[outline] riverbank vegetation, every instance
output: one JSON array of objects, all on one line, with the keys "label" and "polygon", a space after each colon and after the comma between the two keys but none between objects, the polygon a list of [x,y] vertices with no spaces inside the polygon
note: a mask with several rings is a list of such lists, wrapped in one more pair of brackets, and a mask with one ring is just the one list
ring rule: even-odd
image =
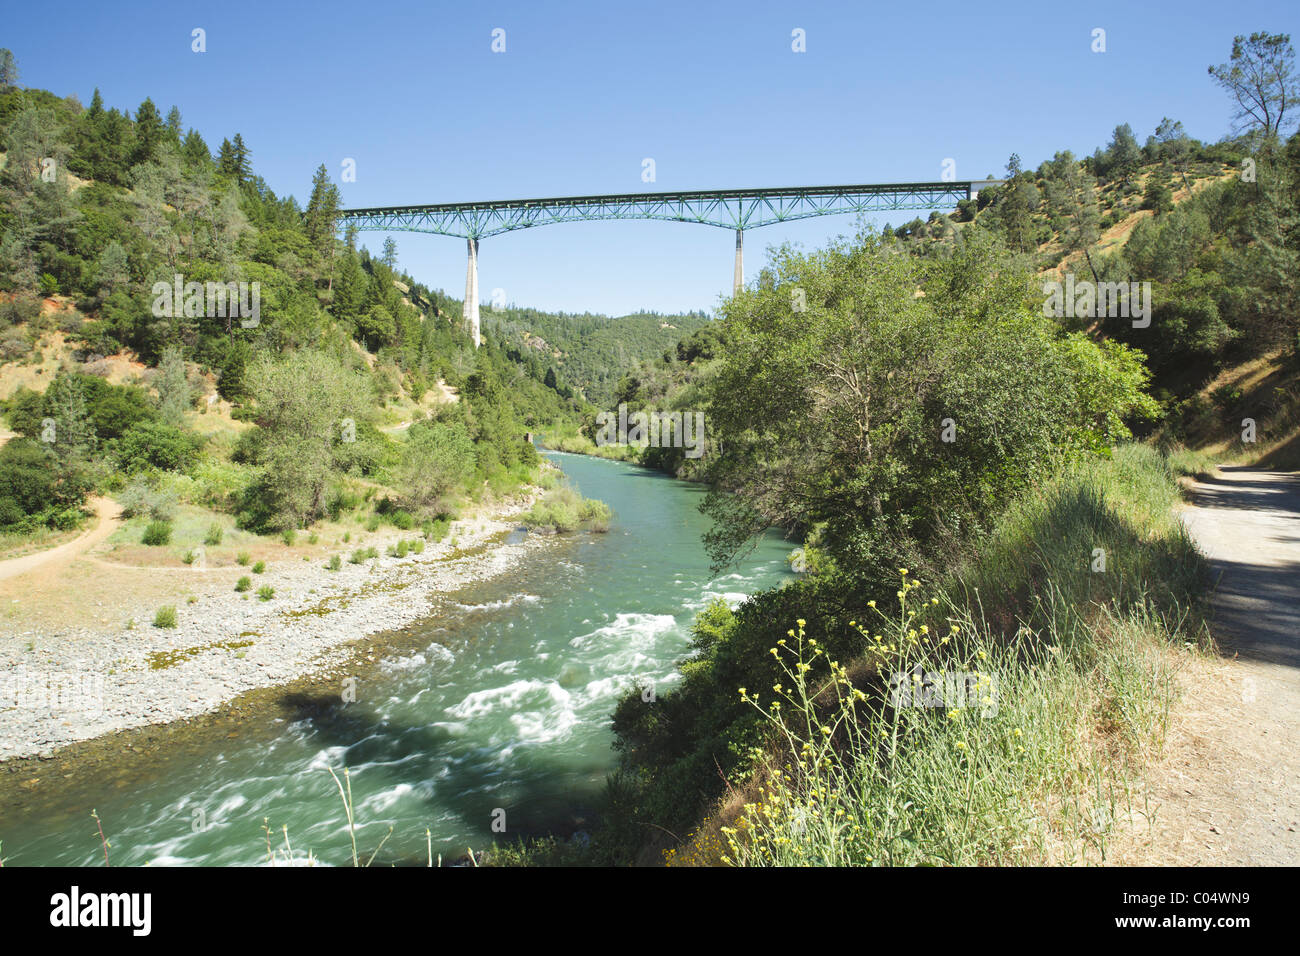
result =
[{"label": "riverbank vegetation", "polygon": [[[97,91],[88,107],[72,98],[7,82],[0,92],[0,409],[13,435],[0,448],[0,539],[15,547],[82,524],[94,494],[120,496],[129,511],[143,495],[209,511],[257,534],[278,534],[354,512],[403,528],[446,519],[481,501],[507,500],[539,480],[541,463],[527,435],[544,426],[575,428],[591,405],[563,376],[596,386],[610,344],[627,334],[621,360],[629,365],[672,344],[680,333],[678,317],[645,315],[622,320],[527,313],[567,349],[559,352],[522,341],[508,311],[476,350],[460,324],[461,304],[399,270],[394,246],[375,257],[351,234],[335,235],[339,195],[324,166],[317,169],[306,205],[276,195],[254,171],[250,147],[235,133],[213,154],[199,131],[185,128],[177,107],[164,113],[148,98],[132,114],[106,105]],[[252,292],[241,291],[242,313],[201,298],[160,305],[155,283],[240,284],[261,294],[255,315],[247,315]],[[691,329],[706,319],[691,315],[680,319]]]},{"label": "riverbank vegetation", "polygon": [[[721,568],[774,525],[801,540],[799,580],[730,608],[717,602],[698,616],[679,684],[657,696],[630,691],[613,717],[621,770],[610,780],[608,816],[591,859],[668,864],[945,864],[1098,862],[1119,824],[1133,822],[1132,784],[1164,743],[1181,667],[1209,641],[1201,618],[1205,568],[1175,515],[1179,474],[1208,460],[1185,445],[1214,435],[1249,455],[1244,418],[1267,423],[1274,449],[1293,443],[1298,334],[1295,277],[1300,260],[1300,138],[1247,119],[1245,134],[1206,146],[1166,119],[1142,148],[1123,123],[1107,146],[1081,161],[1065,152],[1027,173],[1013,155],[1005,185],[991,186],[950,215],[874,231],[810,254],[780,248],[756,280],[723,306],[719,323],[623,380],[615,396],[636,409],[672,408],[686,390],[710,423],[708,547]],[[1044,306],[1050,285],[1076,274],[1078,282],[1151,283],[1150,314],[1053,312]],[[1289,39],[1260,35],[1234,43],[1234,62],[1279,50],[1292,63]],[[1244,74],[1222,66],[1217,74],[1229,87]]]}]

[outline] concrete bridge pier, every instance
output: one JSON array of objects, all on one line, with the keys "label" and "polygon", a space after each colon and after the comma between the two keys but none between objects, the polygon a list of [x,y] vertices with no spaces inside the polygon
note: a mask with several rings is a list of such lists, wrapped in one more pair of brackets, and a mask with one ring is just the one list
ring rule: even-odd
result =
[{"label": "concrete bridge pier", "polygon": [[738,294],[743,287],[744,283],[743,254],[743,229],[737,227],[736,232],[736,244],[733,289],[733,294]]},{"label": "concrete bridge pier", "polygon": [[477,238],[467,238],[468,257],[466,287],[463,311],[463,323],[472,336],[475,348],[480,346],[480,324],[477,259],[478,243]]}]

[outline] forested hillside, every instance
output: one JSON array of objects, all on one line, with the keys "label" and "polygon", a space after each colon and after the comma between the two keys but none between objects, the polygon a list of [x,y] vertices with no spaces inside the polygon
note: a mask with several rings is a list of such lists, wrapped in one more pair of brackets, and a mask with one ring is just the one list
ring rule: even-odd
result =
[{"label": "forested hillside", "polygon": [[[0,525],[9,536],[78,525],[87,494],[130,488],[135,499],[170,495],[182,478],[181,500],[229,511],[250,529],[305,527],[376,484],[388,490],[393,506],[428,522],[453,512],[457,495],[501,494],[532,479],[538,459],[524,435],[543,424],[578,420],[587,403],[556,379],[552,363],[492,332],[477,351],[460,327],[461,304],[399,272],[391,240],[379,258],[335,230],[339,193],[320,166],[305,205],[275,194],[255,172],[251,148],[236,131],[214,152],[173,106],[164,113],[148,98],[131,113],[107,106],[97,91],[89,104],[19,85],[11,68],[0,91],[0,365],[4,372],[6,417],[17,437],[0,450]],[[417,421],[406,435],[381,427]]]},{"label": "forested hillside", "polygon": [[606,408],[614,401],[615,387],[625,375],[644,361],[656,358],[672,350],[677,342],[709,323],[709,317],[702,312],[679,315],[640,313],[618,317],[608,317],[586,313],[581,315],[549,314],[532,309],[493,309],[485,318],[485,325],[497,332],[501,340],[521,348],[544,368],[549,364],[555,367],[560,378],[579,390],[595,407]]}]

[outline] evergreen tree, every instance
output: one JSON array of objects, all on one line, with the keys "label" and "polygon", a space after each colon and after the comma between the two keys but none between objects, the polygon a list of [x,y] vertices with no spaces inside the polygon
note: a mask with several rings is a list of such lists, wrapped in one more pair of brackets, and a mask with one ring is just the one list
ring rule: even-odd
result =
[{"label": "evergreen tree", "polygon": [[184,414],[193,404],[193,391],[188,381],[186,368],[180,348],[171,346],[164,349],[158,366],[159,374],[156,383],[158,394],[158,408],[165,422],[174,425],[182,425],[184,421]]},{"label": "evergreen tree", "polygon": [[236,133],[232,145],[233,167],[236,181],[242,184],[248,181],[252,177],[251,160],[251,153],[246,146],[240,134]]},{"label": "evergreen tree", "polygon": [[306,228],[308,236],[317,252],[324,258],[328,256],[333,242],[340,200],[338,187],[330,182],[326,166],[322,163],[314,174],[311,193],[306,212]]},{"label": "evergreen tree", "polygon": [[233,178],[238,177],[238,165],[234,149],[229,139],[223,139],[218,154],[217,159],[218,173]]},{"label": "evergreen tree", "polygon": [[137,111],[135,122],[135,140],[130,159],[131,166],[147,162],[153,158],[157,147],[164,135],[164,127],[159,112],[150,99],[146,98]]},{"label": "evergreen tree", "polygon": [[187,165],[193,168],[202,168],[211,164],[212,160],[209,150],[200,134],[195,129],[190,129],[185,135],[181,144],[181,153]]},{"label": "evergreen tree", "polygon": [[86,459],[95,448],[96,438],[94,427],[87,413],[84,389],[81,382],[75,375],[61,374],[50,386],[47,398],[47,407],[55,424],[53,448],[64,465]]}]

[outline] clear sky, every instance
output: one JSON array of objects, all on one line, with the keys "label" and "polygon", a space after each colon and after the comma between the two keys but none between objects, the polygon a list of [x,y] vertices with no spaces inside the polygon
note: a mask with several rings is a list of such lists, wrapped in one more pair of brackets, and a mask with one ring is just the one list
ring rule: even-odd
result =
[{"label": "clear sky", "polygon": [[[356,182],[340,184],[345,207],[652,190],[935,180],[950,157],[960,179],[1000,176],[1010,152],[1032,168],[1061,148],[1089,154],[1122,122],[1130,123],[1141,143],[1164,115],[1182,120],[1191,136],[1213,142],[1229,131],[1230,103],[1205,70],[1228,59],[1233,35],[1260,30],[1300,35],[1300,6],[1296,0],[1060,3],[784,2],[513,3],[187,2],[5,4],[0,43],[15,51],[23,84],[89,99],[98,85],[108,105],[132,111],[148,96],[164,111],[176,104],[214,151],[224,137],[242,133],[257,171],[277,193],[305,200],[314,168],[324,161],[337,181],[346,158],[356,160]],[[484,301],[499,287],[509,301],[551,310],[609,312],[710,310],[731,287],[734,238],[730,230],[657,221],[550,225],[481,241],[480,290]],[[464,240],[397,232],[399,264],[419,280],[460,297],[464,288]],[[753,277],[768,245],[790,240],[811,248],[854,228],[852,217],[826,217],[754,230],[746,234],[747,276]],[[642,159],[655,159],[657,182],[641,182]],[[194,28],[206,30],[206,53],[191,51]],[[505,29],[506,52],[491,51],[493,29]],[[1105,29],[1106,53],[1092,52],[1094,28]],[[806,53],[791,51],[795,28],[806,31]],[[384,235],[366,232],[361,241],[378,251]]]}]

